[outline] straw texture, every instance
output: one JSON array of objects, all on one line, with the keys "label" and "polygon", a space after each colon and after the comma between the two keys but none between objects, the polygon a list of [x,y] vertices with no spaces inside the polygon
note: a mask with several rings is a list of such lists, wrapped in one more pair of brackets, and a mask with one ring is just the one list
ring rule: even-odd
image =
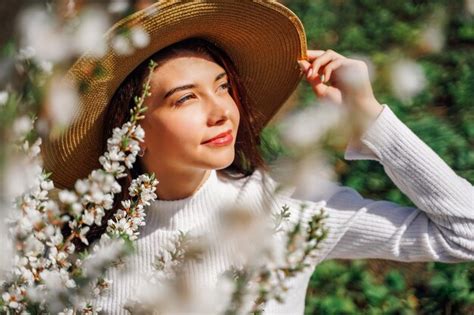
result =
[{"label": "straw texture", "polygon": [[[76,180],[87,176],[91,170],[99,167],[98,159],[102,152],[102,140],[104,116],[107,105],[117,88],[130,72],[144,60],[157,51],[175,42],[192,37],[200,37],[212,42],[226,52],[234,62],[244,85],[264,118],[264,125],[273,117],[294,90],[302,77],[296,60],[306,58],[306,38],[302,24],[296,15],[283,5],[273,1],[243,1],[215,0],[213,1],[161,1],[118,22],[103,36],[109,47],[106,54],[98,59],[86,54],[75,63],[68,73],[68,79],[77,87],[86,88],[81,95],[73,123],[61,136],[46,138],[43,150],[46,169],[53,173],[52,178],[58,187],[72,187]],[[128,56],[119,55],[110,48],[113,37],[123,29],[131,28],[136,25],[141,27],[150,35],[150,44]],[[100,64],[101,75],[95,77],[90,74]]]}]

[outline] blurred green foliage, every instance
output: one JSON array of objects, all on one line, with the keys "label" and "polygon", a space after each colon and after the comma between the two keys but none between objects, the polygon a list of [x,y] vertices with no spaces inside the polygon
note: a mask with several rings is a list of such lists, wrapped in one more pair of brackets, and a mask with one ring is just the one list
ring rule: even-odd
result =
[{"label": "blurred green foliage", "polygon": [[377,281],[369,270],[365,261],[355,261],[351,264],[333,263],[326,263],[318,266],[310,282],[309,293],[309,297],[307,301],[306,314],[363,314],[413,314],[417,304],[413,288],[408,288],[403,275],[398,270],[388,271],[382,281]]},{"label": "blurred green foliage", "polygon": [[[457,174],[474,184],[474,16],[467,11],[465,1],[420,0],[383,2],[374,0],[289,0],[284,3],[299,16],[305,26],[309,49],[332,49],[346,56],[363,56],[373,63],[375,70],[374,92],[379,102],[388,104],[392,110],[412,131],[438,154]],[[311,280],[306,301],[306,314],[474,314],[474,263],[455,264],[427,263],[410,264],[414,268],[406,268],[393,262],[375,261],[329,261],[318,265]],[[392,182],[380,164],[372,161],[344,161],[344,151],[328,148],[342,184],[354,188],[367,198],[389,200],[400,204],[415,206]],[[427,82],[425,89],[413,98],[402,100],[396,98],[391,88],[390,67],[399,58],[413,59],[422,66]],[[263,147],[267,158],[272,160],[279,154],[286,154],[271,129],[264,133]],[[299,106],[307,106],[316,98],[307,83],[302,81]],[[429,27],[436,30],[442,39],[443,49],[436,48],[436,39],[423,40],[423,35]]]},{"label": "blurred green foliage", "polygon": [[403,265],[399,270],[395,268],[387,269],[381,273],[374,272],[369,261],[359,260],[350,262],[332,261],[323,263],[316,268],[310,282],[307,296],[305,314],[431,314],[472,314],[474,310],[474,293],[473,289],[474,277],[474,267],[473,263],[452,264],[430,263],[411,268]]}]

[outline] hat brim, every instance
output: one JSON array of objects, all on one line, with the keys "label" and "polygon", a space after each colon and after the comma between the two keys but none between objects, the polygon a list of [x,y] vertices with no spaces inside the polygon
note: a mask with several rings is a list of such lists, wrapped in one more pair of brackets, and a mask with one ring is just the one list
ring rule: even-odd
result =
[{"label": "hat brim", "polygon": [[[42,150],[46,169],[53,173],[52,177],[57,187],[72,187],[77,179],[86,177],[94,169],[99,167],[98,158],[102,153],[102,130],[105,110],[115,91],[132,70],[147,58],[164,47],[187,38],[196,37],[207,39],[225,51],[233,61],[245,87],[264,118],[264,126],[272,118],[295,89],[302,77],[296,60],[306,59],[306,38],[302,23],[294,13],[284,6],[274,1],[226,0],[208,1],[161,1],[118,22],[106,33],[104,38],[107,43],[107,51],[100,59],[87,54],[78,59],[67,74],[77,85],[86,83],[87,87],[81,94],[75,117],[72,124],[58,137],[46,139]],[[139,26],[149,34],[150,42],[148,46],[136,50],[130,55],[120,55],[111,48],[112,39],[121,29]],[[100,63],[101,75],[91,76],[90,70]]]}]

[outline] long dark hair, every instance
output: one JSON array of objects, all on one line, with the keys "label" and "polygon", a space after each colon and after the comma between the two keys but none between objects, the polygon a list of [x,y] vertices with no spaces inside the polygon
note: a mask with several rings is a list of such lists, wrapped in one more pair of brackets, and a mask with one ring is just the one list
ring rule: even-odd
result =
[{"label": "long dark hair", "polygon": [[[223,67],[228,76],[231,96],[237,104],[240,115],[240,120],[235,147],[235,158],[231,165],[220,172],[230,178],[242,178],[252,175],[256,169],[269,170],[263,158],[259,147],[260,143],[260,133],[263,127],[262,122],[262,114],[258,112],[256,105],[247,92],[246,87],[242,84],[235,66],[227,54],[221,49],[207,40],[199,38],[189,38],[171,45],[159,51],[144,61],[129,74],[116,91],[107,107],[104,124],[103,143],[103,150],[106,150],[107,140],[112,134],[113,129],[120,126],[130,119],[130,110],[135,104],[133,100],[134,96],[141,95],[144,81],[148,73],[148,65],[151,58],[159,65],[182,52],[192,52],[207,56]],[[107,222],[113,215],[120,205],[120,201],[127,198],[128,187],[132,179],[146,171],[139,158],[128,176],[120,181],[122,188],[122,193],[116,196],[113,210],[107,212],[102,221],[102,226],[93,226],[87,236],[91,242],[99,238],[106,228]]]}]

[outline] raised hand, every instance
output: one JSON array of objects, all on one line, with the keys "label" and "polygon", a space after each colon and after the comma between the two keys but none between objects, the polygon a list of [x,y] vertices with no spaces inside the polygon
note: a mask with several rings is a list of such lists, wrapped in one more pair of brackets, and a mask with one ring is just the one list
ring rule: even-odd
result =
[{"label": "raised hand", "polygon": [[310,85],[318,98],[338,104],[343,104],[349,107],[348,110],[362,118],[373,120],[382,111],[383,107],[375,98],[369,77],[368,67],[363,61],[347,58],[331,50],[307,50],[308,60],[299,60],[298,62]]}]

